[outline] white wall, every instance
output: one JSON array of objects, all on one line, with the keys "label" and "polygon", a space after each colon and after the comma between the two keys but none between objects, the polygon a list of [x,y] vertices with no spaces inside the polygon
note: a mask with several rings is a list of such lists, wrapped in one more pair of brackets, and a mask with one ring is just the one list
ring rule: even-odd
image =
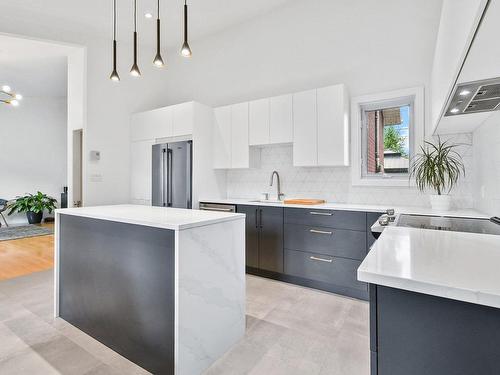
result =
[{"label": "white wall", "polygon": [[0,104],[0,197],[10,199],[20,195],[41,191],[52,196],[60,202],[60,194],[66,184],[66,142],[67,108],[66,98],[45,98],[25,97],[18,108]]},{"label": "white wall", "polygon": [[170,55],[169,68],[172,73],[168,75],[165,96],[169,101],[176,102],[193,99],[206,104],[215,106],[339,83],[346,83],[352,96],[357,95],[428,84],[441,7],[441,0],[380,0],[376,1],[360,0],[325,0],[297,1],[288,1],[284,6],[258,18],[192,43],[193,57],[187,64],[179,65],[180,57]]},{"label": "white wall", "polygon": [[474,206],[479,210],[492,216],[500,216],[500,119],[500,112],[495,112],[473,133],[474,141],[474,168],[475,172],[474,181]]},{"label": "white wall", "polygon": [[[84,133],[84,200],[86,205],[121,203],[129,200],[129,170],[128,125],[130,113],[191,100],[214,106],[338,83],[346,83],[352,95],[423,85],[428,86],[431,64],[441,5],[440,0],[381,0],[377,1],[357,0],[294,0],[269,13],[198,41],[192,41],[193,57],[189,61],[180,57],[177,48],[164,55],[168,65],[168,70],[155,69],[150,62],[154,47],[144,47],[140,52],[141,79],[133,80],[128,76],[131,60],[131,48],[120,41],[118,68],[123,81],[116,85],[108,79],[111,65],[111,41],[107,39],[94,39],[81,32],[75,32],[71,20],[53,19],[48,15],[42,19],[27,11],[17,14],[0,14],[0,32],[23,35],[85,46],[87,55],[87,112]],[[101,161],[91,164],[88,154],[92,150],[101,150]]]},{"label": "white wall", "polygon": [[[78,77],[69,77],[68,100],[83,100],[87,105],[82,108],[85,113],[69,113],[69,131],[84,127],[84,166],[83,170],[84,176],[83,188],[85,205],[125,203],[129,202],[129,131],[130,113],[137,111],[150,109],[168,104],[161,94],[163,90],[163,82],[168,72],[153,67],[148,58],[154,55],[152,47],[144,47],[140,55],[141,70],[144,76],[140,79],[132,79],[128,73],[131,60],[131,47],[122,43],[119,47],[119,62],[118,66],[122,81],[118,84],[109,80],[111,61],[111,41],[102,39],[90,39],[85,34],[72,32],[71,28],[67,29],[68,24],[52,23],[50,19],[40,20],[26,12],[24,19],[18,19],[0,13],[0,32],[27,37],[83,46],[86,49],[76,52],[86,56],[82,67],[86,74],[86,81],[82,83],[84,91],[79,90],[74,96],[71,92],[71,82],[78,81]],[[97,162],[90,162],[90,152],[93,150],[101,151],[101,160]],[[68,63],[79,64],[79,55]],[[70,154],[71,148],[67,148]]]}]

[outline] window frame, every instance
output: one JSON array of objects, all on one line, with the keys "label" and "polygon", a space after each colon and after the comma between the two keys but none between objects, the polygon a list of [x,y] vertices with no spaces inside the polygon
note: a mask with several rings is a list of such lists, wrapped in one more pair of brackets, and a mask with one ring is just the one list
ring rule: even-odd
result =
[{"label": "window frame", "polygon": [[352,150],[352,168],[351,173],[353,186],[392,186],[396,187],[405,186],[415,186],[414,179],[409,180],[408,174],[397,174],[369,175],[364,172],[363,157],[368,154],[366,149],[367,143],[365,132],[364,113],[367,110],[388,108],[395,107],[406,104],[411,104],[409,137],[410,159],[415,155],[415,151],[418,150],[424,139],[425,123],[424,100],[424,87],[413,87],[408,89],[396,90],[382,93],[359,96],[352,99],[351,104],[352,134],[353,145]]}]

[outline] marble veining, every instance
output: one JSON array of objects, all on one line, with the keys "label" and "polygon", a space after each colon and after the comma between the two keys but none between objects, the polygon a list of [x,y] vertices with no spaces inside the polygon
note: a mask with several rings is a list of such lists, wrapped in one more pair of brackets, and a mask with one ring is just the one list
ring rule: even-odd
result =
[{"label": "marble veining", "polygon": [[177,373],[181,375],[198,374],[209,366],[239,340],[243,337],[245,330],[245,284],[244,219],[237,220],[180,231],[177,236],[178,248],[183,250],[178,252],[178,275],[177,318],[178,339],[177,354],[178,361]]},{"label": "marble veining", "polygon": [[440,231],[400,227],[387,227],[364,260],[358,269],[358,279],[365,282],[422,293],[499,308],[500,308],[500,274],[497,269],[500,262],[500,236],[469,233]]}]

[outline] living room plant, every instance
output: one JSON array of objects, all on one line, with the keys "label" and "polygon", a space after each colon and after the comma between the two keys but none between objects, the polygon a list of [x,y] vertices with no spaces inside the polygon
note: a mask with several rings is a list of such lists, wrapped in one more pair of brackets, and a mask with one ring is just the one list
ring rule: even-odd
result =
[{"label": "living room plant", "polygon": [[27,217],[29,224],[36,224],[41,223],[44,211],[48,211],[49,215],[56,208],[57,200],[39,191],[35,194],[28,194],[17,198],[8,204],[8,215],[18,212],[26,212]]},{"label": "living room plant", "polygon": [[451,206],[451,197],[449,193],[457,184],[461,176],[465,176],[465,168],[462,157],[456,150],[459,145],[446,141],[442,141],[438,136],[437,143],[425,141],[423,146],[421,146],[421,153],[417,154],[413,159],[410,168],[410,178],[414,177],[418,189],[423,192],[429,189],[437,193],[430,195],[431,207],[436,210],[445,211],[449,210]]}]

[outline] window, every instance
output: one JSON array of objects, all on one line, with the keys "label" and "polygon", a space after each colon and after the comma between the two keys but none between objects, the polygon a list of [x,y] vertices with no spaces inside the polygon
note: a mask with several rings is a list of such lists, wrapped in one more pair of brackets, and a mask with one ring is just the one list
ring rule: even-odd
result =
[{"label": "window", "polygon": [[353,160],[353,185],[372,185],[397,186],[408,185],[408,175],[411,157],[414,155],[415,145],[420,144],[423,133],[423,89],[407,89],[383,94],[366,96],[353,99],[353,127],[357,131],[353,131],[353,149],[355,153]]},{"label": "window", "polygon": [[381,176],[389,174],[401,175],[408,174],[409,164],[412,121],[413,104],[409,102],[407,103],[395,106],[392,103],[387,106],[381,106],[379,105],[375,108],[362,108],[362,126],[363,148],[362,158],[363,176]]}]

